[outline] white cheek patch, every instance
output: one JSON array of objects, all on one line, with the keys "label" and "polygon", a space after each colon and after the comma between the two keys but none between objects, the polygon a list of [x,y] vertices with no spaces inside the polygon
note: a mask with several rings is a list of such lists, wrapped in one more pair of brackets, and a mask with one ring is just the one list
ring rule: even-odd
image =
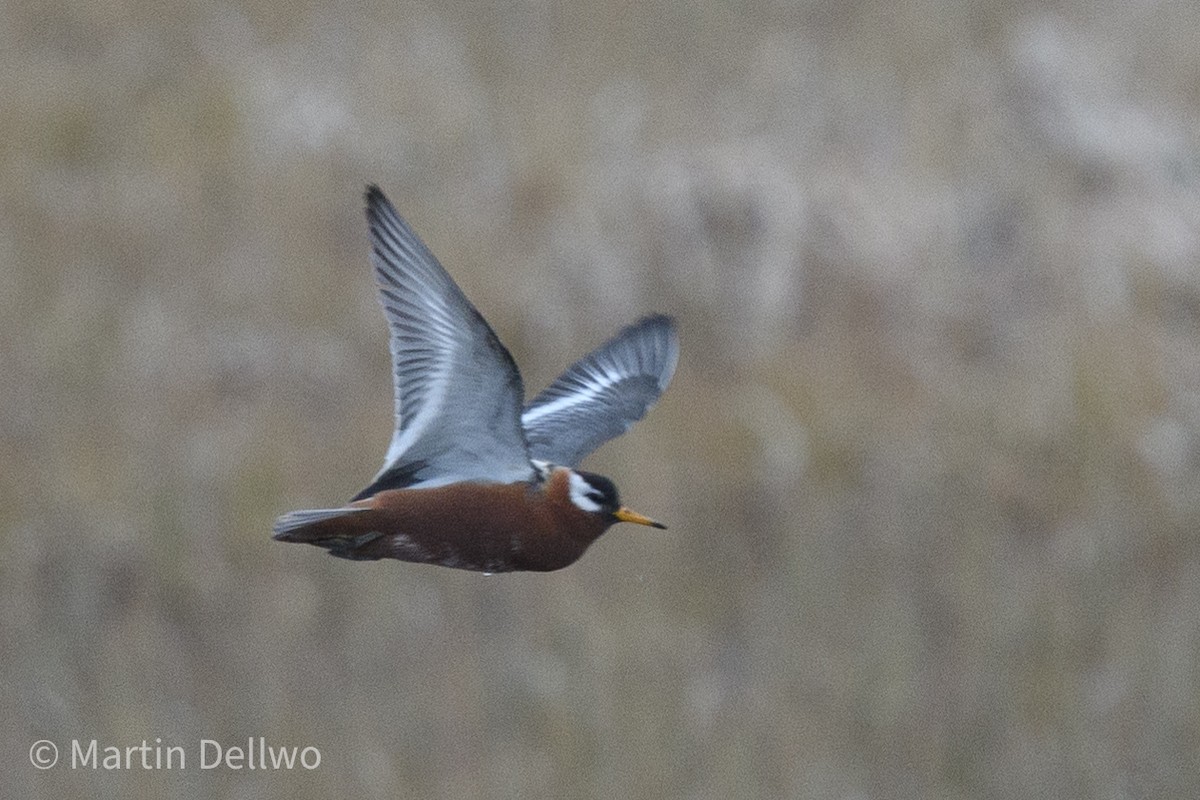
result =
[{"label": "white cheek patch", "polygon": [[569,486],[569,496],[572,503],[577,507],[586,512],[597,512],[601,511],[601,506],[591,499],[588,494],[595,491],[587,481],[572,471],[568,476]]}]

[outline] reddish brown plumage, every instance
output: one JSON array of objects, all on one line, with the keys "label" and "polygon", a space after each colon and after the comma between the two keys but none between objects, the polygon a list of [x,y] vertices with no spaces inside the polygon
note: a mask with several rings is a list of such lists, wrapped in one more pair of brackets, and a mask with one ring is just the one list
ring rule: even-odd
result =
[{"label": "reddish brown plumage", "polygon": [[321,521],[277,535],[279,540],[314,544],[344,558],[368,560],[387,558],[490,572],[521,570],[548,571],[571,565],[616,520],[613,516],[584,512],[569,499],[568,469],[558,468],[541,484],[520,483],[506,484],[458,483],[435,488],[388,490],[350,505],[368,510]]}]

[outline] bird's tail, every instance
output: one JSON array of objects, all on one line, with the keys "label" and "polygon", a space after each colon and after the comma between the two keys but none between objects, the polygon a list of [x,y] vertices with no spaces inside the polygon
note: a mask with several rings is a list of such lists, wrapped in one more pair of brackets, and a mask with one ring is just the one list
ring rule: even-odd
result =
[{"label": "bird's tail", "polygon": [[363,507],[343,507],[330,509],[313,509],[293,511],[278,518],[273,525],[273,540],[311,544],[328,550],[332,555],[353,559],[372,559],[378,557],[361,554],[357,549],[379,537],[377,532],[363,530],[357,519],[352,524],[345,524],[345,518],[371,510]]}]

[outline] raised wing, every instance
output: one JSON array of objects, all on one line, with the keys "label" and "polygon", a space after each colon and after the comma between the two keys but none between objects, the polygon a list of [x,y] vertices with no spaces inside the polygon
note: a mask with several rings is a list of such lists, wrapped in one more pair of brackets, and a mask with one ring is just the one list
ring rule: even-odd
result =
[{"label": "raised wing", "polygon": [[393,368],[396,427],[381,471],[355,499],[365,498],[385,489],[437,485],[467,480],[508,483],[533,478],[534,474],[520,421],[523,387],[517,366],[491,328],[378,188],[372,184],[366,192],[367,214],[372,244],[371,256],[389,329]]},{"label": "raised wing", "polygon": [[606,441],[623,433],[653,405],[671,380],[678,357],[678,343],[674,321],[666,316],[654,314],[623,330],[606,343],[574,364],[528,404],[521,417],[532,458],[572,467]]}]

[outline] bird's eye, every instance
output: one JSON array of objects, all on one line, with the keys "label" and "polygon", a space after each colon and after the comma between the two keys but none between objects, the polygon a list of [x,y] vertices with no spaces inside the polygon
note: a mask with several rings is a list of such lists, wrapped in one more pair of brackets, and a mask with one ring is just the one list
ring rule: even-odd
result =
[{"label": "bird's eye", "polygon": [[572,471],[569,475],[570,499],[576,506],[589,513],[602,513],[619,505],[615,488],[607,478],[589,473],[577,473]]}]

